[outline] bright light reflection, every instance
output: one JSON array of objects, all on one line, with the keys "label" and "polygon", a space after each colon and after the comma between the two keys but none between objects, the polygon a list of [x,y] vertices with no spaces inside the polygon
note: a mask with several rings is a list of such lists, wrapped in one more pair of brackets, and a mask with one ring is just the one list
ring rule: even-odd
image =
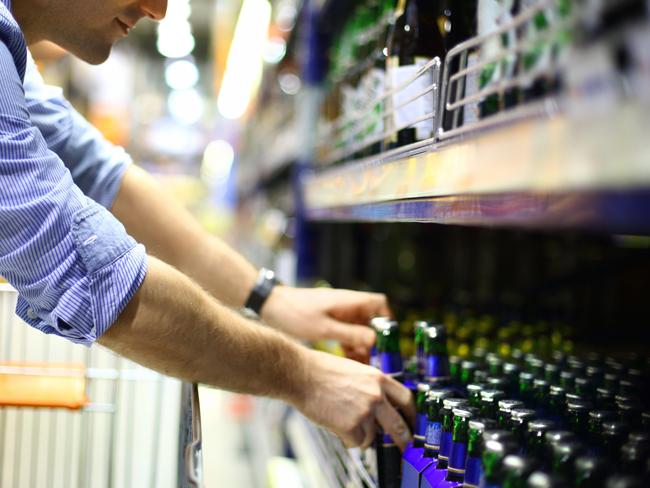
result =
[{"label": "bright light reflection", "polygon": [[235,30],[217,103],[219,111],[225,118],[236,119],[245,114],[251,98],[259,85],[262,73],[262,57],[266,44],[271,13],[271,6],[268,0],[244,0]]},{"label": "bright light reflection", "polygon": [[198,83],[199,77],[199,72],[197,66],[192,61],[186,60],[177,60],[168,64],[165,70],[165,81],[169,87],[175,90],[185,90],[193,87]]},{"label": "bright light reflection", "polygon": [[201,177],[207,184],[222,184],[226,182],[230,174],[234,159],[234,149],[226,140],[216,140],[209,143],[206,148],[204,154],[201,169]]},{"label": "bright light reflection", "polygon": [[164,56],[170,58],[180,58],[189,55],[193,50],[195,46],[195,41],[189,20],[191,13],[191,8],[189,0],[169,0],[165,18],[158,24],[157,31],[157,50]]},{"label": "bright light reflection", "polygon": [[263,57],[264,61],[268,63],[275,64],[279,63],[284,57],[286,53],[286,44],[285,40],[279,37],[274,37],[269,39],[266,45],[264,50]]},{"label": "bright light reflection", "polygon": [[171,92],[168,98],[168,108],[170,113],[178,122],[189,125],[193,124],[199,121],[203,114],[204,106],[203,100],[199,93],[194,89],[188,89],[186,90],[175,90]]}]

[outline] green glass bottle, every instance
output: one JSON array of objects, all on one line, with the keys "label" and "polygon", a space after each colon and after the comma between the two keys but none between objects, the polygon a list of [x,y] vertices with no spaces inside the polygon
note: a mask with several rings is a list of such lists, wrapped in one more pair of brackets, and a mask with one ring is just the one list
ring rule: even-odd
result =
[{"label": "green glass bottle", "polygon": [[426,399],[427,415],[428,422],[425,437],[424,452],[424,456],[430,458],[436,458],[439,454],[442,435],[442,415],[443,401],[452,397],[454,393],[449,390],[440,390],[436,389],[429,392]]},{"label": "green glass bottle", "polygon": [[431,388],[429,384],[423,383],[417,383],[416,406],[416,426],[413,438],[413,446],[417,448],[423,448],[426,433],[427,423],[427,413],[426,398]]},{"label": "green glass bottle", "polygon": [[527,454],[540,459],[544,457],[546,453],[546,441],[545,437],[546,433],[555,429],[557,425],[554,421],[547,419],[533,419],[528,424],[525,436],[525,449]]},{"label": "green glass bottle", "polygon": [[446,384],[450,381],[449,360],[447,345],[447,335],[444,325],[440,324],[432,324],[430,323],[424,332],[424,353],[425,357],[424,370],[424,378],[426,382],[435,385],[441,385]]},{"label": "green glass bottle", "polygon": [[502,488],[504,480],[503,460],[510,454],[514,454],[518,448],[517,444],[513,442],[492,440],[486,440],[485,445],[482,462],[484,473],[484,482],[482,486],[486,488]]},{"label": "green glass bottle", "polygon": [[496,419],[498,410],[498,401],[505,399],[506,395],[504,391],[500,390],[493,390],[489,389],[481,391],[481,402],[480,411],[482,416],[484,417]]},{"label": "green glass bottle", "polygon": [[604,458],[592,455],[582,455],[577,458],[575,462],[575,477],[573,485],[576,488],[596,488],[600,487],[610,471]]},{"label": "green glass bottle", "polygon": [[575,400],[573,401],[568,401],[566,407],[566,415],[568,424],[573,432],[581,439],[587,440],[589,436],[589,411],[593,409],[593,404],[584,400]]},{"label": "green glass bottle", "polygon": [[499,428],[504,429],[508,428],[510,417],[510,413],[513,408],[517,408],[524,407],[524,403],[522,401],[514,399],[503,399],[498,402],[498,406],[497,423]]},{"label": "green glass bottle", "polygon": [[515,438],[522,446],[525,441],[525,434],[527,430],[528,423],[536,417],[536,413],[534,410],[525,408],[512,408],[510,414],[509,427]]},{"label": "green glass bottle", "polygon": [[438,456],[438,461],[437,470],[446,469],[448,466],[451,450],[453,438],[453,410],[459,408],[470,408],[467,399],[449,398],[443,400],[443,407],[440,412],[442,416],[442,432],[440,448]]},{"label": "green glass bottle", "polygon": [[527,480],[530,474],[534,471],[536,464],[532,458],[521,455],[514,455],[512,454],[505,457],[503,461],[503,470],[504,474],[503,479],[502,488],[527,488]]},{"label": "green glass bottle", "polygon": [[471,407],[480,408],[481,402],[481,398],[480,396],[481,392],[487,388],[485,384],[471,383],[466,386],[469,403]]},{"label": "green glass bottle", "polygon": [[573,441],[565,441],[563,442],[554,444],[552,447],[553,452],[552,463],[552,471],[568,480],[575,478],[575,460],[584,453],[585,449],[581,443]]},{"label": "green glass bottle", "polygon": [[464,488],[478,488],[483,472],[481,463],[484,447],[484,440],[483,436],[485,432],[496,427],[496,423],[493,419],[483,418],[470,420],[468,426],[469,427],[468,436],[467,459],[465,469]]}]

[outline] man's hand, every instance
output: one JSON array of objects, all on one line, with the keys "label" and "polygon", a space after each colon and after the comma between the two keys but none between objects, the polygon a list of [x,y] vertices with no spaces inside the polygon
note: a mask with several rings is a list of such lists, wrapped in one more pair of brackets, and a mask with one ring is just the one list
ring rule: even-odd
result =
[{"label": "man's hand", "polygon": [[340,437],[346,446],[366,448],[370,446],[376,434],[378,423],[402,450],[411,439],[410,425],[415,425],[415,412],[410,391],[394,379],[368,366],[346,359],[315,351],[306,351],[308,356],[305,361],[307,385],[301,389],[302,397],[294,403],[302,412],[317,423],[326,427]]},{"label": "man's hand", "polygon": [[273,327],[297,338],[313,341],[327,339],[339,340],[348,356],[357,359],[365,359],[375,340],[374,332],[367,326],[371,318],[378,316],[386,316],[391,314],[386,297],[382,294],[323,288],[306,289],[283,286],[276,286],[262,309],[262,319]]}]

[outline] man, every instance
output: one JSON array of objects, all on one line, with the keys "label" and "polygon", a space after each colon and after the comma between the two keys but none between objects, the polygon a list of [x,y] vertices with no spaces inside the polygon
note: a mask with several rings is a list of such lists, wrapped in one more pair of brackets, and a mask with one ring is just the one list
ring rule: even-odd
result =
[{"label": "man", "polygon": [[263,278],[256,287],[257,274],[253,267],[225,244],[204,233],[186,212],[165,199],[148,174],[128,164],[126,154],[108,144],[57,94],[44,87],[28,56],[26,45],[48,39],[90,63],[105,61],[114,42],[123,37],[143,16],[158,20],[164,18],[167,0],[12,0],[0,0],[0,273],[19,290],[18,314],[29,324],[45,332],[58,334],[78,343],[90,344],[96,341],[126,357],[168,375],[236,391],[282,398],[340,436],[348,446],[369,446],[378,422],[403,447],[410,438],[409,428],[398,410],[413,418],[409,391],[397,382],[360,363],[309,350],[273,330],[250,322],[230,310],[254,301],[264,321],[279,331],[304,339],[335,338],[356,356],[365,353],[373,340],[371,330],[354,324],[365,324],[371,316],[389,314],[385,296],[339,290],[314,290],[275,286]]}]

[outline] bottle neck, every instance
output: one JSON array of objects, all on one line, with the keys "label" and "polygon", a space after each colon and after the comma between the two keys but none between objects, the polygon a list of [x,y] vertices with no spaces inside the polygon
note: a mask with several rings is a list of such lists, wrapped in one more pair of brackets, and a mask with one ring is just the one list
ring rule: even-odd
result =
[{"label": "bottle neck", "polygon": [[467,458],[467,442],[453,441],[451,447],[451,451],[449,459],[448,468],[446,479],[448,481],[452,481],[456,482],[463,481],[465,473],[465,466]]}]

